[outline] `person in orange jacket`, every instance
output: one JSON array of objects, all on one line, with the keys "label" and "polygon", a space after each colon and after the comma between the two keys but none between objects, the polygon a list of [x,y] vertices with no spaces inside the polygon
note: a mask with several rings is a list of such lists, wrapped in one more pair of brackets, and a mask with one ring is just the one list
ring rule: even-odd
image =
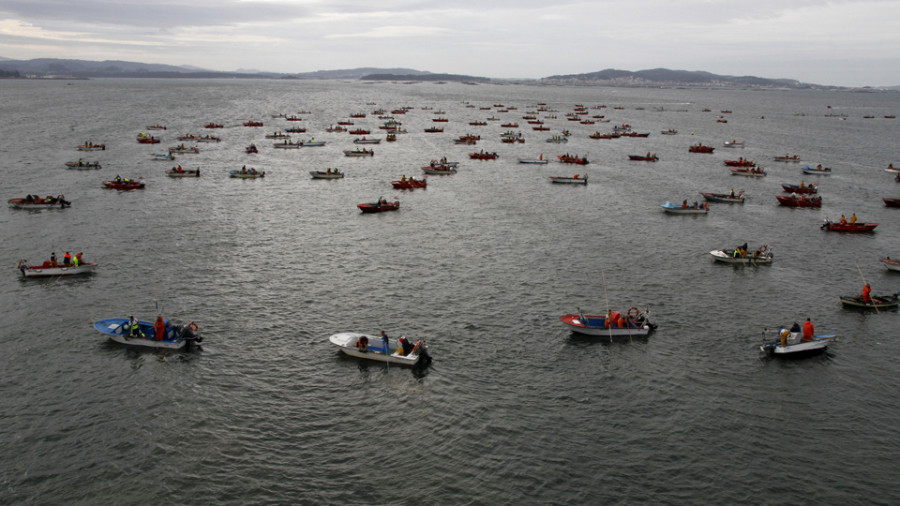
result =
[{"label": "person in orange jacket", "polygon": [[156,320],[154,325],[155,333],[155,340],[163,340],[165,337],[165,324],[161,316],[158,316]]},{"label": "person in orange jacket", "polygon": [[862,291],[862,299],[864,303],[870,303],[872,302],[871,295],[871,286],[867,283],[866,283]]},{"label": "person in orange jacket", "polygon": [[803,326],[803,335],[802,342],[812,341],[814,333],[814,325],[808,317]]}]

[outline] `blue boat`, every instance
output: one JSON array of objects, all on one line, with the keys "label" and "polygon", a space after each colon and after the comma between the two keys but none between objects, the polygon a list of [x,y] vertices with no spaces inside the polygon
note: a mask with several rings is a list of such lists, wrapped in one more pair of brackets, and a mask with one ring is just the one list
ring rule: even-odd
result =
[{"label": "blue boat", "polygon": [[155,339],[154,322],[138,321],[140,332],[136,335],[132,335],[130,331],[129,318],[112,318],[98,321],[94,323],[94,328],[98,331],[109,336],[111,340],[122,344],[154,348],[174,349],[189,348],[194,344],[202,342],[202,337],[197,333],[198,327],[196,323],[192,322],[188,324],[177,325],[173,324],[168,320],[164,320],[166,330],[164,339],[160,340]]},{"label": "blue boat", "polygon": [[807,174],[820,175],[830,175],[832,171],[831,168],[823,167],[821,164],[814,168],[805,165],[802,169],[803,172]]}]

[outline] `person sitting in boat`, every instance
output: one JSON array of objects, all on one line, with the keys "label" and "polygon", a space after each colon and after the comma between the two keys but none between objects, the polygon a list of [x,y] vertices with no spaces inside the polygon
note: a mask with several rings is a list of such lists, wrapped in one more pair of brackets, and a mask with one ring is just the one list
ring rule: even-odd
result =
[{"label": "person sitting in boat", "polygon": [[790,332],[793,333],[799,333],[801,330],[801,328],[798,322],[795,321],[790,329]]},{"label": "person sitting in boat", "polygon": [[368,337],[364,335],[361,335],[358,339],[356,344],[357,346],[358,351],[363,352],[367,352],[368,350]]},{"label": "person sitting in boat", "polygon": [[76,254],[74,260],[76,262],[76,266],[79,264],[83,263],[83,254],[84,253],[80,252]]},{"label": "person sitting in boat", "polygon": [[802,342],[807,342],[812,341],[814,333],[814,326],[810,319],[811,318],[807,318],[803,326],[803,333]]},{"label": "person sitting in boat", "polygon": [[850,224],[855,224],[857,220],[857,216],[853,213],[849,221]]},{"label": "person sitting in boat", "polygon": [[30,194],[26,196],[25,200],[30,203],[34,203],[35,199],[36,198],[32,195]]},{"label": "person sitting in boat", "polygon": [[157,318],[154,325],[155,337],[156,340],[164,340],[166,331],[165,328],[165,324],[161,316],[157,316]]},{"label": "person sitting in boat", "polygon": [[73,257],[72,256],[72,260],[73,266],[77,268],[80,264],[81,262],[78,256],[77,255]]},{"label": "person sitting in boat", "polygon": [[816,169],[817,171],[821,171],[823,170],[823,166],[820,164],[818,164]]},{"label": "person sitting in boat", "polygon": [[698,209],[699,207],[699,205],[697,201],[696,200],[693,204],[693,209]]},{"label": "person sitting in boat", "polygon": [[184,171],[181,165],[179,164],[176,169],[176,172],[181,173],[185,172]]},{"label": "person sitting in boat", "polygon": [[402,175],[400,182],[403,183],[407,182],[406,181],[406,176],[404,175]]},{"label": "person sitting in boat", "polygon": [[50,263],[51,267],[55,267],[54,268],[58,266],[57,258],[55,252],[52,252],[51,255],[50,259]]},{"label": "person sitting in boat", "polygon": [[871,288],[870,284],[866,283],[862,291],[862,301],[867,304],[872,302],[871,295]]},{"label": "person sitting in boat", "polygon": [[735,192],[733,188],[732,188],[730,192],[730,196],[733,197],[735,197]]},{"label": "person sitting in boat", "polygon": [[245,173],[247,172],[246,165],[244,165],[241,170],[242,175],[243,174],[247,174]]}]

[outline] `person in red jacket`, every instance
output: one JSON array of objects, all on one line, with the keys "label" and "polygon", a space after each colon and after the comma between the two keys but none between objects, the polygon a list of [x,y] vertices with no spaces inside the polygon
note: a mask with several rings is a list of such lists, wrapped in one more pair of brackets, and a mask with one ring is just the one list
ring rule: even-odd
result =
[{"label": "person in red jacket", "polygon": [[802,342],[812,341],[814,333],[814,325],[808,317],[803,326],[803,335]]},{"label": "person in red jacket", "polygon": [[155,340],[163,340],[165,337],[165,324],[161,316],[158,316],[154,325],[155,333]]},{"label": "person in red jacket", "polygon": [[862,293],[862,299],[864,303],[870,303],[872,302],[871,295],[871,287],[867,282],[864,286]]}]

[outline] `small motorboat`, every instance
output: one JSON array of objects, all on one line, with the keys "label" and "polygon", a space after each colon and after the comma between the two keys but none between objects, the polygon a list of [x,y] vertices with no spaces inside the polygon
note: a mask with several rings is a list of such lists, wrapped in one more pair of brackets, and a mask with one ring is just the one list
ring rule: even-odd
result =
[{"label": "small motorboat", "polygon": [[390,182],[394,189],[406,189],[427,188],[427,179],[418,180],[412,177],[408,178],[404,178],[400,180]]},{"label": "small motorboat", "polygon": [[801,182],[801,185],[787,184],[783,184],[781,185],[784,191],[786,192],[802,194],[816,194],[819,187],[815,184],[806,185]]},{"label": "small motorboat", "polygon": [[750,160],[742,158],[737,159],[739,160],[724,160],[724,165],[731,167],[755,167],[756,165],[755,161]]},{"label": "small motorboat", "polygon": [[724,147],[729,148],[744,148],[746,143],[746,141],[741,141],[733,140],[731,141],[725,141],[723,145]]},{"label": "small motorboat", "polygon": [[679,132],[675,129],[667,129],[669,130],[665,130],[661,131],[661,134],[664,135],[677,135],[678,133]]},{"label": "small motorboat", "polygon": [[894,167],[892,163],[890,163],[889,166],[884,169],[885,171],[895,173],[900,173],[900,168]]},{"label": "small motorboat", "polygon": [[738,192],[724,193],[714,193],[702,192],[700,193],[707,202],[722,203],[727,203],[731,204],[738,203],[743,204],[745,199],[744,194],[744,190],[739,190]]},{"label": "small motorboat", "polygon": [[713,153],[715,148],[710,146],[706,146],[701,144],[696,144],[698,145],[693,145],[689,147],[689,153],[704,153],[709,154]]},{"label": "small motorboat", "polygon": [[[564,315],[559,318],[571,331],[584,335],[613,337],[620,336],[646,336],[657,326],[649,321],[649,312],[646,308],[643,312],[636,307],[630,307],[624,315],[617,311],[609,313],[608,317],[603,315],[585,315],[581,313]],[[606,324],[608,318],[610,325]]]},{"label": "small motorboat", "polygon": [[102,183],[106,188],[111,189],[124,190],[128,191],[129,190],[144,189],[145,185],[143,181],[137,181],[132,179],[116,177],[116,179],[107,181],[102,181]]},{"label": "small motorboat", "polygon": [[176,158],[173,153],[165,153],[167,154],[160,153],[157,153],[153,154],[151,159],[157,161],[174,161]]},{"label": "small motorboat", "polygon": [[543,159],[541,154],[540,157],[536,159],[532,158],[518,158],[518,163],[523,164],[549,164],[549,159]]},{"label": "small motorboat", "polygon": [[325,171],[308,171],[313,179],[335,179],[344,178],[344,173],[336,169],[329,168]]},{"label": "small motorboat", "polygon": [[263,122],[259,121],[254,121],[250,120],[252,121],[247,121],[242,124],[246,127],[260,127],[264,126]]},{"label": "small motorboat", "polygon": [[894,260],[889,257],[885,257],[880,259],[880,260],[885,266],[888,270],[900,272],[900,261]]},{"label": "small motorboat", "polygon": [[160,125],[161,124],[156,124],[154,125],[149,125],[145,126],[145,129],[150,130],[166,130],[166,126]]},{"label": "small motorboat", "polygon": [[78,162],[65,162],[65,164],[68,168],[78,170],[90,170],[101,169],[102,167],[99,161],[89,162],[85,162],[81,160],[76,161]]},{"label": "small motorboat", "polygon": [[374,156],[374,150],[366,149],[361,149],[357,148],[356,150],[343,150],[344,155],[348,157],[359,157]]},{"label": "small motorboat", "polygon": [[295,143],[290,140],[284,140],[283,142],[279,142],[273,143],[273,148],[278,149],[298,149],[302,147],[302,143]]},{"label": "small motorboat", "polygon": [[48,209],[57,208],[62,209],[71,206],[71,202],[66,200],[62,194],[55,197],[50,196],[42,198],[36,195],[29,195],[24,198],[14,198],[8,200],[9,207],[19,209]]},{"label": "small motorboat", "polygon": [[77,150],[82,151],[100,151],[105,150],[105,144],[95,144],[91,142],[87,142],[84,144],[77,146]]},{"label": "small motorboat", "polygon": [[807,174],[820,175],[826,176],[832,174],[832,169],[821,166],[823,165],[818,165],[815,169],[805,165],[802,169],[803,172]]},{"label": "small motorboat", "polygon": [[840,296],[843,307],[852,309],[865,310],[872,310],[876,311],[897,309],[900,304],[898,297],[899,293],[895,293],[890,295],[871,296],[868,302],[864,301],[862,295],[848,296]]},{"label": "small motorboat", "polygon": [[763,330],[764,344],[760,346],[760,350],[766,353],[767,356],[772,357],[778,356],[796,358],[821,353],[826,349],[828,344],[837,335],[832,335],[814,334],[811,340],[803,341],[799,332],[793,332],[782,327],[778,332],[779,339],[774,341],[768,341]]},{"label": "small motorboat", "polygon": [[96,330],[108,336],[114,342],[127,345],[151,348],[176,349],[189,349],[195,344],[201,343],[203,339],[198,333],[199,327],[195,322],[179,325],[172,324],[170,320],[164,320],[165,332],[163,339],[156,340],[154,322],[138,321],[139,330],[132,334],[129,318],[112,318],[98,321],[93,324]]},{"label": "small motorboat", "polygon": [[764,168],[756,166],[758,167],[731,167],[730,169],[731,175],[750,177],[765,177],[767,174]]},{"label": "small motorboat", "polygon": [[579,157],[576,155],[572,155],[567,154],[563,155],[558,155],[557,157],[561,163],[575,164],[580,165],[586,165],[590,163],[586,157]]},{"label": "small motorboat", "polygon": [[138,143],[143,144],[160,144],[161,140],[151,135],[147,135],[143,133],[138,135],[136,139]]},{"label": "small motorboat", "polygon": [[751,265],[771,265],[773,258],[773,251],[766,245],[761,245],[757,250],[752,253],[747,252],[740,249],[724,249],[709,251],[715,261],[728,264]]},{"label": "small motorboat", "polygon": [[579,184],[586,185],[588,182],[588,175],[575,174],[574,176],[549,176],[549,178],[552,183],[563,184]]},{"label": "small motorboat", "polygon": [[301,141],[301,145],[305,147],[319,147],[324,146],[326,145],[326,141],[316,141],[315,139],[311,139],[308,141]]},{"label": "small motorboat", "polygon": [[[266,134],[265,137],[267,139],[288,139],[291,137],[288,133],[276,131],[271,134]],[[181,138],[178,139],[181,140]]]},{"label": "small motorboat", "polygon": [[888,198],[886,197],[882,199],[886,207],[893,207],[895,208],[900,207],[900,198]]},{"label": "small motorboat", "polygon": [[668,201],[661,205],[661,206],[666,213],[673,214],[708,214],[708,202],[701,205],[695,201],[693,205],[687,205],[686,201],[681,205],[675,205]]},{"label": "small motorboat", "polygon": [[337,346],[345,354],[353,357],[400,365],[413,366],[430,364],[433,359],[429,356],[425,340],[417,340],[415,344],[403,337],[398,338],[397,342],[393,343],[388,339],[387,347],[380,336],[346,332],[331,335],[328,341]]},{"label": "small motorboat", "polygon": [[567,143],[569,139],[565,136],[559,135],[561,136],[550,136],[552,137],[546,139],[545,142],[552,143]]},{"label": "small motorboat", "polygon": [[629,159],[633,161],[638,161],[655,162],[659,160],[659,157],[655,154],[648,154],[646,155],[628,155]]},{"label": "small motorboat", "polygon": [[359,129],[349,130],[348,133],[352,135],[367,135],[371,134],[371,131],[366,129],[358,128]]},{"label": "small motorboat", "polygon": [[793,194],[789,195],[776,195],[776,198],[781,205],[793,207],[819,208],[822,204],[822,198],[818,196],[813,196],[811,197],[804,194]]},{"label": "small motorboat", "polygon": [[200,151],[197,146],[192,146],[188,147],[182,144],[183,145],[169,147],[168,149],[169,153],[188,154],[198,154]]},{"label": "small motorboat", "polygon": [[356,204],[362,213],[376,213],[388,211],[394,211],[400,209],[400,202],[397,200],[389,202],[382,197],[377,201],[373,203],[366,203]]},{"label": "small motorboat", "polygon": [[234,169],[229,171],[229,178],[255,179],[265,177],[266,171],[259,171],[254,168],[246,169],[245,167],[241,169]]},{"label": "small motorboat", "polygon": [[780,162],[791,163],[795,163],[800,161],[800,157],[797,155],[785,155],[783,156],[775,156],[774,161]]},{"label": "small motorboat", "polygon": [[204,128],[211,129],[223,128],[225,127],[221,124],[213,123],[212,122],[204,125]]},{"label": "small motorboat", "polygon": [[354,139],[353,143],[356,144],[380,144],[381,140],[382,139],[372,138],[368,138],[362,137],[364,138],[360,138]]},{"label": "small motorboat", "polygon": [[76,267],[73,263],[67,264],[62,264],[58,263],[54,266],[50,260],[45,260],[41,265],[28,265],[26,260],[23,259],[18,262],[17,268],[25,278],[33,278],[63,276],[72,276],[92,273],[96,268],[98,264],[89,262],[79,263]]},{"label": "small motorboat", "polygon": [[469,154],[470,159],[483,160],[493,160],[498,158],[500,156],[495,152],[490,153],[482,151],[480,152],[474,152]]},{"label": "small motorboat", "polygon": [[200,169],[184,169],[180,166],[171,168],[165,172],[167,176],[176,178],[183,177],[200,177]]},{"label": "small motorboat", "polygon": [[256,144],[250,144],[246,149],[245,147],[245,152],[248,154],[254,154],[258,153],[258,148],[254,145]]},{"label": "small motorboat", "polygon": [[821,228],[823,230],[840,232],[857,233],[862,233],[873,232],[879,223],[863,222],[849,223],[851,222],[832,222],[826,219]]},{"label": "small motorboat", "polygon": [[431,164],[433,165],[425,166],[421,167],[423,172],[428,175],[445,175],[456,174],[457,170],[455,166],[438,164],[437,165]]}]

